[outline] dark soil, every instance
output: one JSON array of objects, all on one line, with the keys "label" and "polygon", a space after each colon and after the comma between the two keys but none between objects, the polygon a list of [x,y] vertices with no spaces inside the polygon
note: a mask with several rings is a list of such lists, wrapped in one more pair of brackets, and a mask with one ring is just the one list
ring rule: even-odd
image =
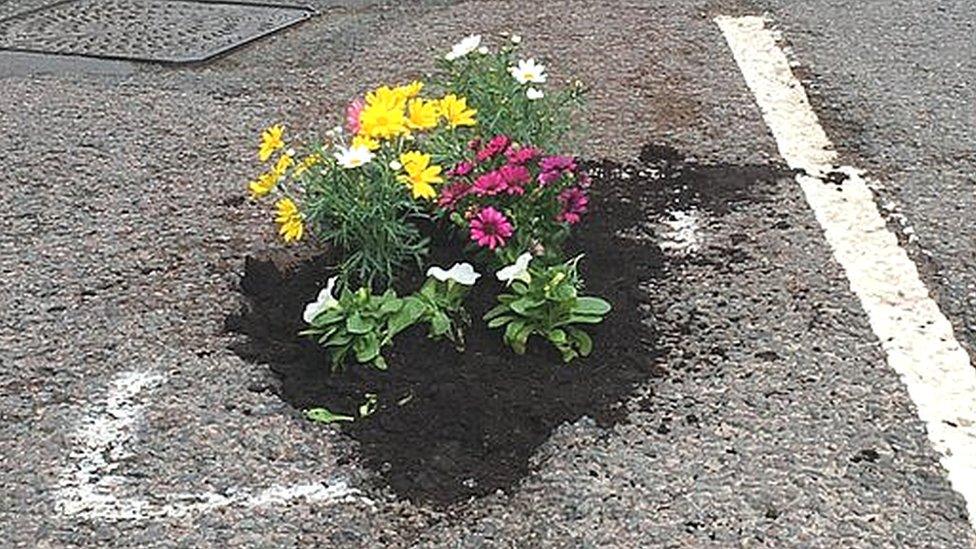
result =
[{"label": "dark soil", "polygon": [[[669,208],[693,206],[720,215],[737,202],[751,196],[757,180],[775,178],[773,169],[684,165],[680,154],[666,147],[648,146],[641,155],[641,166],[624,167],[607,162],[587,164],[594,177],[589,216],[577,228],[568,247],[572,253],[586,252],[580,267],[586,281],[586,293],[606,298],[615,307],[604,323],[589,329],[596,345],[592,356],[565,365],[544,340],[530,340],[529,353],[519,357],[502,343],[500,331],[489,330],[480,319],[500,290],[488,269],[465,303],[475,322],[467,331],[467,351],[460,355],[449,342],[432,342],[419,330],[403,333],[385,354],[391,367],[383,373],[353,366],[340,373],[331,374],[326,353],[314,343],[297,337],[305,304],[313,299],[330,275],[331,258],[326,254],[284,269],[270,260],[248,259],[241,285],[249,306],[226,321],[228,329],[249,336],[235,351],[248,360],[268,364],[281,380],[281,397],[298,409],[323,406],[335,412],[354,415],[366,392],[379,394],[379,409],[370,417],[341,425],[344,432],[359,442],[363,463],[381,473],[395,492],[410,499],[444,505],[512,487],[529,472],[529,457],[558,425],[588,415],[607,427],[625,419],[624,403],[638,385],[665,372],[655,361],[662,355],[654,325],[641,305],[654,299],[638,290],[641,282],[668,275],[664,257],[652,238],[621,237],[620,233],[642,226],[641,233],[653,237],[645,222]],[[431,263],[447,266],[465,256],[456,240],[437,237],[433,244]],[[419,279],[407,283],[408,290],[419,285]]]}]

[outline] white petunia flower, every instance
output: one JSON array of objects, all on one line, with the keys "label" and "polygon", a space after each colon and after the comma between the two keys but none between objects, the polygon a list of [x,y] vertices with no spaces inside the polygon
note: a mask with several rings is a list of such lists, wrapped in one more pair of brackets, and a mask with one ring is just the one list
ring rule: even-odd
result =
[{"label": "white petunia flower", "polygon": [[452,280],[460,284],[468,286],[474,285],[477,280],[481,275],[475,271],[471,264],[466,262],[454,264],[448,271],[436,266],[430,267],[427,272],[427,277],[432,277],[442,282]]},{"label": "white petunia flower", "polygon": [[350,169],[359,167],[371,161],[375,155],[365,146],[359,145],[346,148],[339,148],[339,152],[334,153],[335,158],[343,168]]},{"label": "white petunia flower", "polygon": [[526,95],[529,100],[536,100],[544,98],[544,92],[540,90],[533,87],[529,87],[526,91]]},{"label": "white petunia flower", "polygon": [[533,83],[545,83],[547,78],[544,65],[536,63],[533,57],[526,60],[520,60],[517,65],[509,68],[510,73],[520,84]]},{"label": "white petunia flower", "polygon": [[513,34],[510,38],[511,43],[518,45],[522,42],[522,38],[521,36],[517,34]]},{"label": "white petunia flower", "polygon": [[481,41],[481,35],[470,35],[454,45],[449,53],[445,54],[445,59],[449,61],[453,61],[465,56],[479,48]]},{"label": "white petunia flower", "polygon": [[308,303],[304,311],[303,318],[305,322],[311,324],[317,316],[326,310],[337,306],[339,302],[332,294],[338,277],[334,276],[328,280],[326,288],[322,289],[318,295],[316,301]]},{"label": "white petunia flower", "polygon": [[518,280],[522,281],[528,284],[531,282],[531,276],[529,272],[529,264],[533,258],[532,254],[527,252],[519,256],[515,263],[500,270],[496,274],[498,280],[506,283],[506,285],[510,285],[513,281]]}]

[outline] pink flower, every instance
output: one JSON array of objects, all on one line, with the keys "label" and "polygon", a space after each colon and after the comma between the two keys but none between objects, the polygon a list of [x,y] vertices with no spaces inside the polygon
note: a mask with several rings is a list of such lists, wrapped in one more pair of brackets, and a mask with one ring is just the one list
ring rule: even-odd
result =
[{"label": "pink flower", "polygon": [[544,157],[540,162],[540,167],[543,172],[556,171],[568,171],[575,170],[577,166],[574,158],[570,156],[557,156]]},{"label": "pink flower", "polygon": [[491,139],[485,147],[477,153],[476,158],[477,162],[482,162],[503,153],[507,149],[511,142],[510,138],[504,135],[497,135]]},{"label": "pink flower", "polygon": [[501,212],[489,206],[481,210],[470,222],[470,232],[471,240],[475,241],[480,247],[487,247],[492,250],[505,245],[506,239],[510,237],[513,233],[513,227]]},{"label": "pink flower", "polygon": [[519,148],[511,147],[506,151],[506,155],[510,164],[522,165],[536,157],[540,153],[537,149],[530,147]]},{"label": "pink flower", "polygon": [[357,134],[360,129],[360,115],[365,106],[365,101],[361,98],[357,98],[348,105],[346,111],[346,129],[352,134]]},{"label": "pink flower", "polygon": [[540,173],[537,179],[541,186],[546,186],[559,180],[562,176],[564,172],[558,171],[549,171]]},{"label": "pink flower", "polygon": [[581,216],[587,211],[587,207],[589,200],[585,191],[578,187],[572,187],[562,191],[559,195],[558,200],[563,205],[563,210],[557,217],[557,221],[573,224],[577,223],[581,220]]},{"label": "pink flower", "polygon": [[449,210],[453,210],[459,201],[470,192],[471,186],[465,183],[455,182],[441,188],[437,203],[439,207]]},{"label": "pink flower", "polygon": [[543,158],[540,162],[540,166],[541,172],[538,177],[540,185],[545,186],[559,180],[564,173],[577,170],[577,165],[574,158],[570,156],[550,156]]},{"label": "pink flower", "polygon": [[479,196],[494,196],[506,190],[506,182],[498,171],[492,171],[482,175],[474,182],[474,192]]},{"label": "pink flower", "polygon": [[523,186],[531,180],[531,174],[525,166],[517,165],[506,165],[496,170],[505,183],[505,189],[508,194],[513,195],[520,195],[524,194],[524,190]]},{"label": "pink flower", "polygon": [[474,164],[470,162],[466,161],[461,161],[454,166],[448,173],[449,176],[455,176],[462,177],[468,175],[472,172],[474,168]]}]

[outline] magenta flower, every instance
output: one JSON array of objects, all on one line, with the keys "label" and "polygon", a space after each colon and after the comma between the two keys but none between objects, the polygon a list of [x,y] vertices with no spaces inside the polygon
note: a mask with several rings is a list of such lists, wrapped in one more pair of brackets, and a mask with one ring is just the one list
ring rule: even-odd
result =
[{"label": "magenta flower", "polygon": [[459,201],[470,192],[471,186],[465,183],[455,182],[442,187],[437,202],[439,207],[449,210],[453,210]]},{"label": "magenta flower", "polygon": [[474,192],[479,196],[494,196],[506,190],[506,182],[498,171],[492,171],[482,175],[474,182]]},{"label": "magenta flower", "polygon": [[466,161],[461,161],[456,164],[452,169],[448,171],[448,175],[451,176],[463,177],[468,175],[472,172],[474,168],[474,164],[470,162]]},{"label": "magenta flower", "polygon": [[545,171],[540,173],[537,179],[540,185],[544,187],[557,181],[562,177],[563,173],[562,171]]},{"label": "magenta flower", "polygon": [[522,165],[535,158],[540,153],[537,149],[530,147],[517,148],[511,147],[506,151],[506,155],[510,164]]},{"label": "magenta flower", "polygon": [[581,219],[581,217],[587,210],[589,199],[585,191],[578,187],[572,187],[562,191],[559,195],[558,200],[562,204],[563,208],[562,212],[557,216],[557,221],[573,224],[578,223]]},{"label": "magenta flower", "polygon": [[505,165],[498,169],[497,172],[505,183],[505,189],[508,194],[513,195],[520,195],[524,194],[524,190],[523,186],[531,180],[531,174],[525,166],[517,165]]},{"label": "magenta flower", "polygon": [[503,153],[509,146],[511,142],[510,137],[503,135],[499,135],[492,138],[485,146],[482,150],[478,151],[476,158],[477,162],[482,162]]},{"label": "magenta flower", "polygon": [[365,101],[361,98],[357,98],[348,105],[346,109],[346,128],[349,133],[356,134],[360,131],[360,115],[365,106]]},{"label": "magenta flower", "polygon": [[557,156],[544,157],[540,162],[540,168],[542,172],[557,171],[570,171],[575,170],[577,166],[574,158],[570,156]]},{"label": "magenta flower", "polygon": [[494,208],[489,206],[481,210],[470,222],[470,234],[471,240],[475,241],[480,247],[487,247],[492,250],[505,245],[506,239],[510,237],[513,233],[513,227],[503,214]]}]

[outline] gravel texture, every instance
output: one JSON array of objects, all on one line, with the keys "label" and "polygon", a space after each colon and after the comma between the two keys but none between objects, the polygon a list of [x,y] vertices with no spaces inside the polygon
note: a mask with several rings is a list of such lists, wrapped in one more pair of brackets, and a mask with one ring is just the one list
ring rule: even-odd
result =
[{"label": "gravel texture", "polygon": [[[10,546],[528,546],[753,545],[967,547],[974,543],[959,496],[950,491],[907,396],[891,371],[797,189],[788,180],[766,190],[767,200],[702,217],[698,255],[675,260],[675,275],[666,286],[649,288],[660,324],[689,329],[674,338],[666,366],[671,372],[648,399],[635,395],[629,422],[605,431],[586,419],[561,427],[535,458],[539,468],[516,493],[489,496],[444,512],[397,500],[357,463],[355,447],[330,429],[305,422],[266,389],[274,378],[232,354],[222,320],[239,306],[238,284],[244,257],[274,246],[268,211],[241,200],[259,129],[281,119],[293,135],[311,135],[333,125],[341,105],[370,84],[412,76],[465,32],[519,32],[528,50],[550,59],[556,80],[579,77],[593,86],[580,153],[631,161],[646,142],[665,141],[701,160],[766,164],[776,151],[709,15],[724,6],[697,2],[593,2],[541,0],[528,7],[518,2],[427,3],[419,5],[319,3],[324,15],[201,68],[185,69],[38,60],[0,54],[0,169],[15,190],[0,197],[0,372],[0,539]],[[145,522],[76,521],[55,511],[53,485],[70,461],[70,435],[87,403],[99,400],[115,374],[137,368],[166,373],[167,381],[145,399],[149,408],[119,472],[132,477],[122,493],[208,492],[341,476],[373,501],[325,506],[297,502],[285,508],[224,510],[177,519]]]}]

